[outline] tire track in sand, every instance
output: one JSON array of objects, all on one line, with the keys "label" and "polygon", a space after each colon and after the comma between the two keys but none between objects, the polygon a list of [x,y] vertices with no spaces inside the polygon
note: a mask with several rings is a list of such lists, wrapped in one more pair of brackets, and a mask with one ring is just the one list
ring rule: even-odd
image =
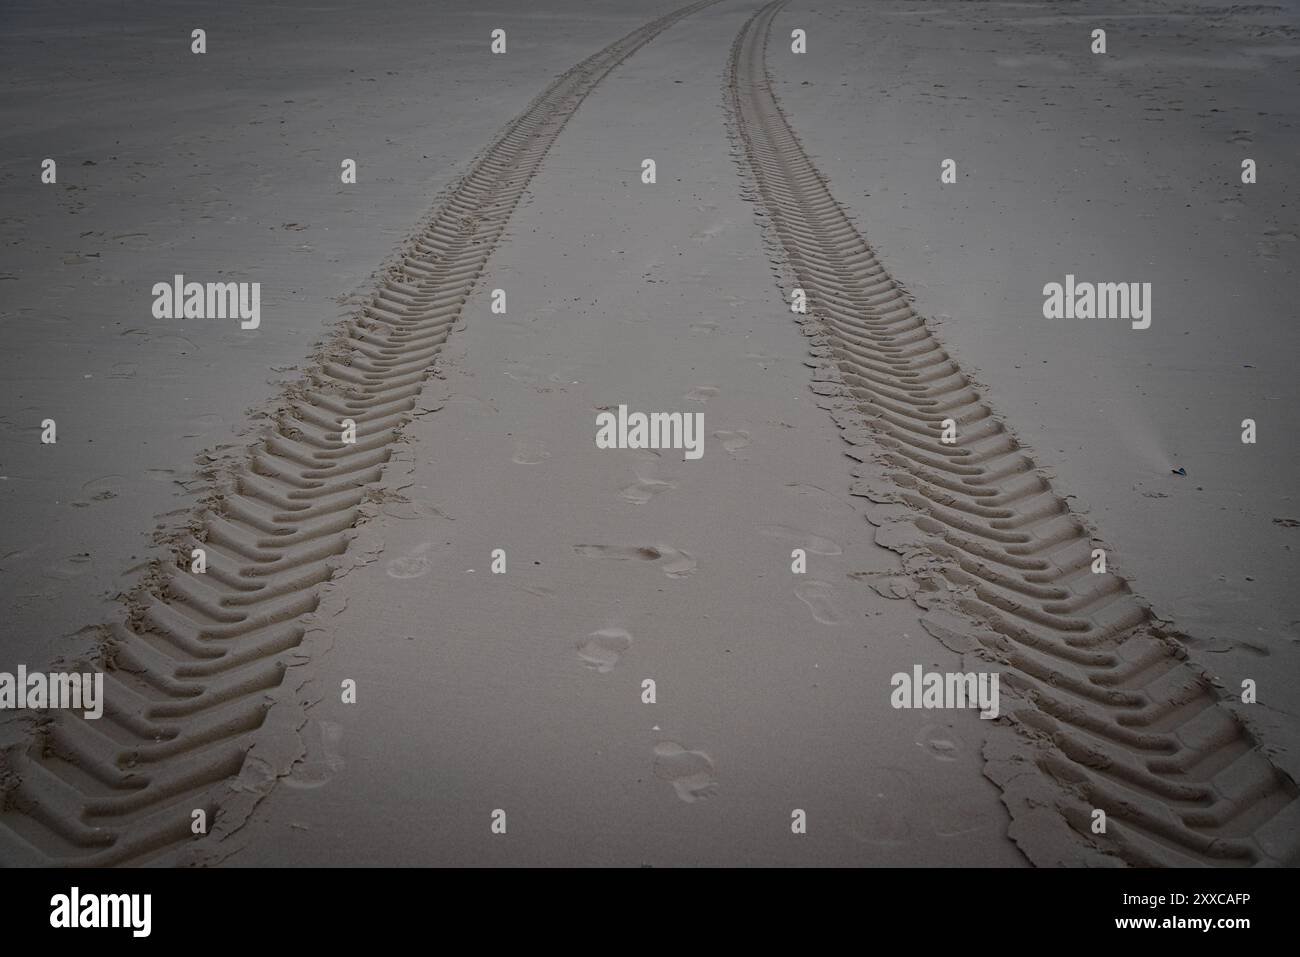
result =
[{"label": "tire track in sand", "polygon": [[[273,425],[232,469],[229,482],[192,517],[193,539],[176,543],[185,561],[154,570],[132,594],[127,621],[113,626],[104,653],[106,708],[97,722],[52,711],[26,745],[9,749],[1,766],[0,858],[9,863],[117,864],[159,854],[174,845],[191,840],[191,811],[204,809],[210,830],[226,796],[249,788],[222,786],[245,771],[245,760],[306,630],[300,618],[318,606],[318,587],[333,575],[370,488],[379,482],[403,426],[412,418],[424,381],[524,191],[569,117],[600,80],[658,33],[718,0],[701,0],[644,25],[563,73],[484,151],[401,251],[371,300],[340,332],[299,384],[282,395]],[[187,571],[189,549],[201,544],[209,556],[205,576]],[[355,445],[340,444],[344,418],[357,423]],[[276,771],[255,771],[268,783]]]},{"label": "tire track in sand", "polygon": [[[1013,819],[1010,833],[1033,863],[1104,862],[1098,851],[1133,865],[1243,865],[1293,863],[1300,849],[1300,806],[1294,781],[1273,766],[1209,677],[1191,665],[1174,632],[1162,626],[1120,576],[1091,573],[1091,534],[1058,496],[928,328],[829,191],[825,180],[809,159],[775,98],[764,62],[772,18],[788,0],[773,0],[747,21],[732,48],[726,95],[739,154],[766,222],[766,237],[787,264],[792,283],[809,293],[809,315],[800,318],[814,361],[814,389],[854,447],[851,457],[884,465],[893,488],[854,490],[879,504],[867,511],[880,543],[904,555],[905,568],[939,572],[947,598],[926,600],[926,630],[949,646],[995,660],[1016,697],[1008,713],[1026,738],[1019,748],[989,740],[985,773],[1000,787]],[[941,421],[955,418],[961,435],[955,446],[940,443]],[[1106,810],[1108,834],[1091,834],[1091,809]],[[1062,819],[1080,840],[1070,840]]]}]

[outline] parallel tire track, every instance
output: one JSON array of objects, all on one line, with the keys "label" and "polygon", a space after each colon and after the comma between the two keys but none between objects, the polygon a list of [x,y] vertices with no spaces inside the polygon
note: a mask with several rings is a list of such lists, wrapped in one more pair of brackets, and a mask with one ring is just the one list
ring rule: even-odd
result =
[{"label": "parallel tire track", "polygon": [[[1295,784],[1269,762],[1248,730],[1224,706],[1210,680],[1188,663],[1184,652],[1118,575],[1091,573],[1091,537],[926,326],[837,201],[803,149],[774,95],[764,61],[772,19],[787,0],[774,0],[748,20],[732,48],[727,90],[731,119],[769,227],[768,237],[784,254],[797,286],[808,294],[809,314],[804,326],[818,370],[815,384],[843,427],[868,430],[896,487],[886,495],[924,541],[923,551],[957,590],[959,611],[983,623],[978,639],[1025,700],[1013,717],[1033,740],[1032,761],[1068,795],[1060,804],[1067,822],[1086,842],[1133,865],[1242,865],[1292,863],[1300,850],[1300,805]],[[1110,823],[1107,836],[1090,834],[1090,808],[1105,809]],[[940,442],[941,421],[954,418],[960,438],[954,446]]]},{"label": "parallel tire track", "polygon": [[[317,607],[319,586],[330,578],[360,516],[359,507],[381,475],[438,354],[522,195],[567,120],[603,77],[666,28],[718,0],[702,0],[646,24],[563,73],[489,146],[411,240],[360,315],[344,324],[336,341],[282,400],[283,412],[235,468],[229,488],[213,496],[193,521],[194,538],[179,545],[185,560],[151,575],[135,592],[128,621],[116,626],[105,665],[106,714],[96,722],[54,711],[26,747],[10,749],[0,770],[4,801],[0,816],[0,859],[8,863],[116,864],[152,857],[191,839],[191,811],[202,807],[210,823],[217,819],[222,783],[238,775],[305,630],[299,618]],[[202,545],[209,559],[206,575],[188,572],[189,549]],[[356,444],[341,444],[344,418],[356,422]]]}]

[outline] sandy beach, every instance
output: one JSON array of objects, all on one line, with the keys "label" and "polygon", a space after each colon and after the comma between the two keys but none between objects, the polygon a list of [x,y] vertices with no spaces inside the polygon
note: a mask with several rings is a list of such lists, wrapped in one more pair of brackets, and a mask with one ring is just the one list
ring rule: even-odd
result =
[{"label": "sandy beach", "polygon": [[[1278,866],[1300,857],[1296,453],[1287,431],[1300,397],[1295,375],[1300,7],[1189,2],[572,2],[316,5],[307,18],[257,5],[187,7],[150,16],[84,3],[11,6],[0,33],[2,239],[1,597],[0,671],[101,674],[104,712],[6,705],[0,678],[0,863],[196,866]],[[259,284],[258,318],[185,316],[184,282]],[[1124,283],[1124,315],[1047,317],[1047,286]],[[177,278],[176,314],[160,318],[154,289]]]}]

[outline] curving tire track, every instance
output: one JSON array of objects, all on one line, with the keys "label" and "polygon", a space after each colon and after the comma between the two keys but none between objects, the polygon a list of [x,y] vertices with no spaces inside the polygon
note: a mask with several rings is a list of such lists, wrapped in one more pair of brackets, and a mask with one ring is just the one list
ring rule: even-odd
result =
[{"label": "curving tire track", "polygon": [[[757,201],[766,213],[767,238],[787,262],[794,284],[807,292],[809,312],[803,320],[816,370],[814,386],[849,440],[871,445],[853,454],[881,462],[895,487],[866,493],[909,529],[908,548],[896,548],[939,570],[962,618],[978,621],[972,633],[984,656],[994,658],[1019,696],[1012,719],[1029,740],[1022,750],[1052,786],[1053,801],[1082,843],[1131,865],[1242,865],[1294,863],[1300,855],[1300,808],[1295,783],[1273,766],[1206,676],[1191,665],[1179,644],[1117,575],[1091,573],[1091,534],[1057,495],[920,317],[831,193],[790,126],[773,92],[764,60],[772,19],[788,0],[774,0],[751,16],[733,45],[726,88],[731,122]],[[1016,774],[992,775],[1012,812],[1035,813]],[[1058,860],[1060,851],[1017,838],[1035,864]],[[960,437],[954,445],[940,442],[941,421],[955,419]],[[1091,808],[1107,811],[1108,834],[1091,834]]]},{"label": "curving tire track", "polygon": [[[134,591],[129,619],[114,627],[104,655],[106,708],[97,722],[57,711],[41,723],[29,744],[6,752],[0,774],[4,800],[0,818],[0,859],[7,863],[107,865],[158,857],[174,845],[192,841],[191,812],[202,807],[212,823],[222,809],[223,784],[238,776],[306,630],[300,618],[317,607],[319,586],[332,577],[370,487],[378,483],[403,426],[411,419],[425,379],[531,179],[570,116],[601,79],[661,31],[718,0],[701,0],[644,25],[562,74],[485,150],[408,243],[360,316],[349,320],[297,387],[286,390],[273,425],[232,469],[229,481],[192,520],[193,538],[177,543],[184,560],[155,571]],[[209,556],[206,575],[188,572],[189,550],[201,544]],[[356,444],[340,443],[344,418],[356,421]]]}]

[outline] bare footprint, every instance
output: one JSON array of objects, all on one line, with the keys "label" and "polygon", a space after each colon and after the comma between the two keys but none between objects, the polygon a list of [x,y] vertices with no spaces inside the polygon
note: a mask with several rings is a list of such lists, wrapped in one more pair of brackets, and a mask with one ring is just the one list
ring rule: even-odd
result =
[{"label": "bare footprint", "polygon": [[660,458],[656,452],[648,451],[642,453],[633,469],[637,478],[636,482],[621,489],[622,496],[630,502],[640,505],[645,504],[658,494],[677,488],[679,484],[676,480],[659,478],[655,475]]},{"label": "bare footprint", "polygon": [[654,749],[654,772],[657,777],[672,783],[679,798],[688,803],[704,800],[715,795],[718,789],[712,760],[704,752],[687,750],[682,745],[671,741],[658,744]]},{"label": "bare footprint", "polygon": [[309,720],[300,736],[305,746],[306,753],[294,766],[292,771],[284,780],[290,787],[308,789],[321,787],[346,765],[341,753],[343,727],[340,723]]},{"label": "bare footprint", "polygon": [[733,454],[747,447],[751,444],[749,432],[743,430],[733,431],[720,431],[713,432],[714,437],[720,441],[725,451]]},{"label": "bare footprint", "polygon": [[718,388],[707,386],[700,386],[692,389],[684,396],[688,400],[704,403],[720,394]]},{"label": "bare footprint", "polygon": [[634,483],[621,489],[621,496],[634,504],[642,505],[647,503],[657,494],[677,488],[679,483],[675,481],[668,481],[639,479]]},{"label": "bare footprint", "polygon": [[79,576],[90,569],[91,558],[90,553],[78,553],[64,558],[46,567],[45,572],[45,577],[59,580],[70,580]]},{"label": "bare footprint", "polygon": [[515,442],[515,450],[512,461],[518,464],[529,465],[540,464],[550,457],[551,453],[547,451],[544,444],[540,441],[522,439]]},{"label": "bare footprint", "polygon": [[384,514],[397,519],[408,520],[426,520],[435,518],[449,520],[454,520],[431,503],[424,501],[412,501],[403,499],[384,503],[379,510]]},{"label": "bare footprint", "polygon": [[1280,259],[1281,249],[1280,243],[1293,243],[1297,241],[1297,237],[1292,233],[1276,229],[1269,229],[1264,234],[1264,239],[1257,241],[1257,249],[1261,257],[1270,260]]},{"label": "bare footprint", "polygon": [[815,485],[803,483],[787,483],[785,487],[790,490],[792,494],[817,498],[829,503],[838,505],[847,504],[842,496]]},{"label": "bare footprint", "polygon": [[698,218],[704,220],[700,226],[692,231],[691,238],[702,242],[706,242],[714,238],[730,226],[728,219],[717,216],[716,207],[710,206],[696,206],[696,210],[703,215]]},{"label": "bare footprint", "polygon": [[843,619],[833,600],[833,588],[829,583],[817,580],[810,580],[800,583],[795,589],[795,595],[809,607],[815,619],[820,623],[833,626],[841,624]]},{"label": "bare footprint", "polygon": [[83,508],[91,502],[107,501],[118,496],[125,480],[124,476],[113,474],[85,482],[82,487],[82,491],[85,497],[75,500],[73,504]]},{"label": "bare footprint", "polygon": [[760,533],[805,548],[814,554],[829,556],[842,555],[842,549],[837,543],[830,539],[819,536],[788,526],[772,524],[758,526]]},{"label": "bare footprint", "polygon": [[1226,221],[1236,220],[1244,208],[1244,204],[1241,199],[1234,197],[1230,197],[1219,201],[1217,205],[1220,207],[1219,218]]},{"label": "bare footprint", "polygon": [[573,547],[577,553],[586,557],[620,560],[636,560],[662,562],[661,567],[667,576],[673,578],[687,577],[696,569],[696,562],[690,554],[665,545],[639,546],[577,545]]},{"label": "bare footprint", "polygon": [[504,371],[505,376],[527,385],[536,386],[548,383],[561,384],[571,384],[575,382],[576,371],[577,367],[567,363],[558,362],[544,357],[528,357],[508,363]]},{"label": "bare footprint", "polygon": [[937,760],[948,762],[957,760],[957,755],[960,750],[960,742],[951,734],[949,729],[939,724],[927,724],[917,735],[915,739],[916,744]]},{"label": "bare footprint", "polygon": [[433,547],[433,543],[429,542],[416,546],[405,556],[391,560],[387,563],[386,572],[391,577],[399,579],[407,579],[421,577],[429,572],[431,565],[431,561],[427,554]]},{"label": "bare footprint", "polygon": [[523,383],[531,385],[537,383],[541,377],[529,361],[512,361],[506,365],[503,374],[507,377]]},{"label": "bare footprint", "polygon": [[578,655],[585,665],[601,673],[610,673],[624,653],[629,649],[632,643],[632,637],[626,630],[618,628],[606,628],[591,634],[586,640],[577,643]]}]

